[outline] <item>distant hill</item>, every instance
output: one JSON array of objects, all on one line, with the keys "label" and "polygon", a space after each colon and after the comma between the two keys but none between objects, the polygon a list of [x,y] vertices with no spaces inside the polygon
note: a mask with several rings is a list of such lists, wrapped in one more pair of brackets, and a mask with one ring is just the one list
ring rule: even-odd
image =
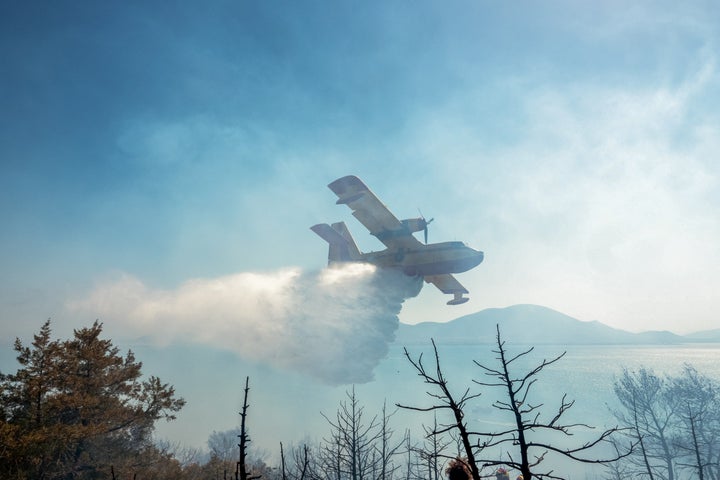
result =
[{"label": "distant hill", "polygon": [[686,339],[696,342],[706,342],[713,343],[720,342],[720,329],[714,329],[695,333],[683,336]]},{"label": "distant hill", "polygon": [[447,344],[490,344],[495,342],[495,325],[499,324],[503,339],[515,343],[539,345],[544,344],[595,345],[640,344],[676,344],[703,341],[720,341],[720,330],[712,331],[715,339],[710,340],[707,332],[685,337],[665,331],[655,331],[639,333],[633,333],[613,328],[596,321],[581,321],[546,307],[534,305],[515,305],[510,307],[488,309],[456,319],[446,323],[426,322],[414,325],[400,324],[396,337],[396,344],[406,345],[426,343],[432,338],[438,343]]}]

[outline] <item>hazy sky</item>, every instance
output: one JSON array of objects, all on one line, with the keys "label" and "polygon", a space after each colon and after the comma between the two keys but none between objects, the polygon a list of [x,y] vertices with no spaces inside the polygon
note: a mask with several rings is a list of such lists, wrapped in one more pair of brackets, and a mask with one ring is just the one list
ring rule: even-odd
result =
[{"label": "hazy sky", "polygon": [[[274,283],[317,273],[326,263],[327,244],[308,229],[315,223],[345,220],[363,250],[382,248],[325,185],[346,174],[358,174],[398,217],[431,216],[430,241],[461,240],[485,253],[485,263],[458,278],[470,291],[471,302],[457,308],[444,305],[447,298],[430,286],[402,306],[401,322],[444,321],[489,307],[526,303],[545,305],[575,317],[633,331],[665,329],[680,333],[720,327],[720,66],[720,8],[717,2],[436,2],[210,1],[201,5],[185,2],[3,2],[0,14],[0,338],[27,337],[51,316],[60,335],[95,319],[123,322],[122,316],[173,323],[174,313],[182,311],[185,328],[212,303],[218,320],[233,322],[227,310],[246,306],[241,300],[259,290],[264,301],[246,308],[273,310]],[[133,334],[142,335],[145,324],[133,324]]]}]

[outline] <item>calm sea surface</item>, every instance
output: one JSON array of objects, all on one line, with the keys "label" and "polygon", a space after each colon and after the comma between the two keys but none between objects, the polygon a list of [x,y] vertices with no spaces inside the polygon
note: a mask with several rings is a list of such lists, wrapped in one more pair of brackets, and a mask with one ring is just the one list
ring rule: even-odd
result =
[{"label": "calm sea surface", "polygon": [[[552,359],[566,351],[566,355],[539,373],[530,397],[543,402],[554,399],[559,401],[563,393],[576,401],[574,411],[611,422],[610,408],[615,407],[614,382],[623,374],[623,369],[636,370],[643,367],[651,369],[660,376],[681,374],[685,364],[692,365],[701,373],[720,381],[720,344],[685,344],[666,346],[575,346],[545,345],[537,347],[511,365],[511,374],[523,375],[546,359]],[[490,380],[473,361],[494,369],[500,365],[491,345],[462,345],[458,346],[439,346],[439,356],[443,373],[453,387],[461,394],[468,385],[483,396],[475,402],[481,404],[478,408],[481,412],[504,392],[474,385],[473,380],[482,381]],[[388,357],[376,370],[377,384],[382,385],[391,385],[392,396],[402,399],[404,390],[410,399],[417,399],[417,393],[425,387],[404,355],[401,347],[393,347]],[[434,368],[434,358],[431,345],[407,347],[411,355],[415,360],[422,352],[424,365]],[[514,355],[529,350],[530,346],[506,344],[508,355]]]},{"label": "calm sea surface", "polygon": [[[516,368],[510,368],[520,374],[523,370],[538,364],[544,359],[551,359],[565,352],[565,356],[553,364],[545,368],[539,376],[539,382],[553,384],[554,390],[566,385],[570,391],[573,386],[599,389],[606,388],[611,390],[613,382],[625,369],[636,370],[642,367],[651,369],[658,375],[675,375],[681,373],[685,364],[693,365],[700,373],[720,380],[720,344],[684,344],[663,346],[578,346],[546,345],[538,346],[516,362]],[[461,378],[471,377],[477,379],[483,378],[481,369],[472,362],[476,361],[491,368],[499,365],[492,345],[455,345],[438,347],[441,366],[449,379],[453,373]],[[394,346],[388,357],[377,370],[380,377],[385,376],[394,369],[411,370],[410,364],[405,358],[401,347]],[[414,359],[422,352],[425,365],[434,365],[431,345],[412,345],[408,349]],[[509,356],[528,350],[531,346],[505,344]]]}]

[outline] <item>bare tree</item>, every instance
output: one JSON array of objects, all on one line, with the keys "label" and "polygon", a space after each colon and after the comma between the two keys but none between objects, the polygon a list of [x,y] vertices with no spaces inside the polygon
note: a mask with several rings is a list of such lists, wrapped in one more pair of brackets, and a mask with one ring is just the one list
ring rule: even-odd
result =
[{"label": "bare tree", "polygon": [[615,382],[614,391],[623,409],[614,412],[616,417],[623,426],[628,427],[630,433],[639,446],[637,454],[628,457],[628,462],[635,467],[634,475],[643,475],[652,480],[658,478],[672,480],[676,479],[676,469],[675,460],[678,453],[673,441],[673,425],[676,420],[679,404],[673,396],[669,394],[666,381],[649,370],[642,368],[636,372],[625,369],[623,375]]},{"label": "bare tree", "polygon": [[454,420],[450,423],[437,425],[428,435],[432,437],[439,436],[451,431],[457,430],[463,446],[467,463],[472,475],[473,480],[480,480],[480,473],[474,458],[473,446],[467,426],[464,420],[464,407],[468,401],[476,398],[481,394],[471,394],[468,387],[458,400],[449,389],[448,382],[441,369],[436,343],[431,338],[434,354],[434,372],[428,371],[423,362],[422,353],[416,360],[411,357],[406,347],[404,351],[405,356],[415,369],[424,382],[436,388],[440,393],[426,392],[429,397],[433,399],[433,404],[428,407],[419,407],[397,404],[401,408],[425,412],[449,412]]},{"label": "bare tree", "polygon": [[234,450],[237,446],[236,439],[240,436],[241,432],[239,428],[235,428],[228,430],[219,432],[214,430],[208,437],[207,444],[211,457],[214,457],[222,462],[233,462]]},{"label": "bare tree", "polygon": [[[595,428],[583,423],[564,423],[563,417],[574,404],[564,393],[554,414],[547,420],[543,419],[541,409],[545,405],[533,402],[531,392],[539,374],[547,367],[560,360],[565,352],[549,360],[545,359],[528,371],[518,374],[513,370],[514,363],[533,352],[534,346],[515,355],[509,353],[501,336],[499,326],[496,326],[496,342],[497,350],[493,350],[499,363],[498,368],[492,368],[475,361],[474,363],[483,370],[485,375],[492,380],[474,382],[484,387],[497,387],[504,390],[504,398],[494,402],[493,407],[512,416],[513,426],[503,431],[495,432],[474,432],[474,434],[484,439],[478,446],[483,455],[486,450],[495,447],[500,447],[505,450],[504,458],[495,458],[489,457],[480,459],[484,466],[496,466],[505,465],[521,471],[524,479],[539,478],[559,479],[552,470],[538,471],[547,453],[551,452],[574,461],[589,464],[605,464],[616,461],[628,455],[632,450],[632,445],[607,458],[595,458],[596,447],[609,441],[620,429],[616,427],[605,430],[590,440],[573,447],[558,447],[560,439],[572,436],[577,428],[590,430]],[[506,446],[517,447],[509,451]]]},{"label": "bare tree", "polygon": [[[608,463],[605,467],[606,471],[604,478],[606,480],[625,480],[629,478],[634,478],[634,476],[628,468],[627,465],[620,461]],[[613,447],[619,456],[621,452],[621,446],[620,442],[613,439],[612,442]]]},{"label": "bare tree", "polygon": [[718,456],[720,452],[720,385],[715,381],[701,374],[693,366],[685,365],[682,375],[669,378],[670,395],[679,403],[678,413],[677,432],[675,443],[679,453],[678,466],[689,470],[700,480],[707,478],[718,480]]},{"label": "bare tree", "polygon": [[390,418],[398,411],[396,410],[390,413],[387,412],[387,405],[384,401],[380,419],[378,444],[376,447],[378,455],[378,465],[379,471],[375,477],[378,480],[391,480],[399,467],[394,463],[394,459],[398,454],[404,443],[404,439],[397,443],[393,443],[393,436],[394,432],[390,425]]},{"label": "bare tree", "polygon": [[624,371],[622,376],[615,382],[615,392],[622,407],[614,412],[621,422],[629,427],[630,435],[638,441],[639,448],[636,453],[625,460],[625,467],[637,477],[664,480],[682,479],[685,472],[692,478],[720,480],[720,383],[699,373],[691,365],[685,365],[683,372],[676,376],[658,376],[651,370],[642,367],[637,371]]},{"label": "bare tree", "polygon": [[693,406],[688,403],[686,406],[686,411],[681,416],[687,424],[688,430],[688,444],[683,445],[682,439],[676,444],[681,451],[685,451],[690,455],[691,463],[679,463],[679,466],[688,467],[697,473],[699,480],[704,480],[704,472],[708,465],[704,462],[699,430],[702,428],[702,413],[693,409]]},{"label": "bare tree", "polygon": [[422,425],[425,433],[423,444],[412,446],[409,443],[409,432],[407,437],[408,469],[406,477],[409,480],[411,474],[415,475],[412,478],[427,480],[440,480],[442,473],[442,468],[445,460],[452,457],[445,451],[452,442],[438,435],[434,435],[433,432],[438,430],[437,416],[434,416],[434,422],[432,427]]},{"label": "bare tree", "polygon": [[283,480],[287,480],[287,472],[286,467],[285,454],[283,444],[284,443],[280,442],[280,447],[281,469],[281,479]]},{"label": "bare tree", "polygon": [[405,446],[404,454],[406,459],[405,464],[405,472],[404,480],[411,480],[417,477],[417,464],[414,460],[415,447],[413,445],[411,438],[410,431],[406,430],[403,442]]},{"label": "bare tree", "polygon": [[292,449],[291,465],[287,466],[283,444],[280,441],[281,467],[281,479],[286,480],[290,479],[295,480],[306,480],[320,478],[315,472],[314,465],[314,459],[307,444],[303,444],[302,446]]},{"label": "bare tree", "polygon": [[382,441],[383,432],[376,416],[366,422],[364,408],[359,403],[353,386],[351,392],[346,392],[347,400],[341,403],[334,419],[322,414],[332,428],[330,438],[324,439],[324,445],[321,459],[327,478],[341,480],[347,478],[351,480],[364,480],[371,477],[377,470],[379,459],[377,443]]},{"label": "bare tree", "polygon": [[241,419],[241,425],[239,437],[239,460],[238,460],[235,474],[236,480],[252,480],[261,478],[261,475],[252,475],[248,472],[247,463],[247,455],[248,445],[250,441],[249,435],[247,431],[246,425],[248,405],[249,381],[249,377],[246,377],[246,381],[244,391],[244,398],[242,410],[240,413]]},{"label": "bare tree", "polygon": [[423,380],[437,389],[440,393],[426,392],[433,400],[433,405],[426,407],[399,405],[400,407],[418,411],[449,412],[453,420],[430,431],[429,436],[438,436],[450,433],[458,434],[462,455],[458,455],[456,461],[465,462],[473,480],[481,479],[478,463],[485,467],[498,467],[504,465],[520,470],[526,480],[533,478],[560,479],[552,469],[538,472],[538,467],[549,453],[587,464],[603,464],[616,461],[632,452],[632,445],[628,445],[607,458],[596,458],[597,448],[610,440],[622,429],[616,428],[608,429],[575,447],[560,447],[560,441],[572,436],[576,429],[590,430],[594,428],[583,423],[564,423],[563,416],[575,404],[564,394],[555,413],[547,421],[541,418],[541,404],[533,403],[530,394],[531,388],[537,380],[537,375],[546,367],[561,359],[564,354],[545,361],[519,376],[510,370],[517,361],[532,352],[532,348],[515,355],[509,355],[501,338],[498,325],[496,339],[497,349],[492,351],[498,355],[499,367],[493,368],[474,362],[491,380],[473,382],[482,387],[498,387],[504,390],[501,400],[494,401],[493,406],[502,412],[510,413],[513,419],[512,426],[504,431],[492,432],[473,431],[469,429],[464,419],[464,411],[468,401],[478,398],[480,393],[471,393],[468,387],[458,398],[452,394],[441,368],[436,343],[432,341],[435,358],[434,371],[428,370],[423,363],[422,354],[414,360],[405,348],[405,355]]}]

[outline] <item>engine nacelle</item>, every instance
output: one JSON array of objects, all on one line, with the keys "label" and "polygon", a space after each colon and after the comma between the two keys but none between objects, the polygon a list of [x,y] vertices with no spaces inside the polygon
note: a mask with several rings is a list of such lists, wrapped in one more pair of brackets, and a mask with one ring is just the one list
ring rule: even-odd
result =
[{"label": "engine nacelle", "polygon": [[405,219],[401,221],[404,227],[407,228],[410,233],[424,231],[427,227],[428,222],[423,218],[421,217],[419,218],[415,218]]}]

